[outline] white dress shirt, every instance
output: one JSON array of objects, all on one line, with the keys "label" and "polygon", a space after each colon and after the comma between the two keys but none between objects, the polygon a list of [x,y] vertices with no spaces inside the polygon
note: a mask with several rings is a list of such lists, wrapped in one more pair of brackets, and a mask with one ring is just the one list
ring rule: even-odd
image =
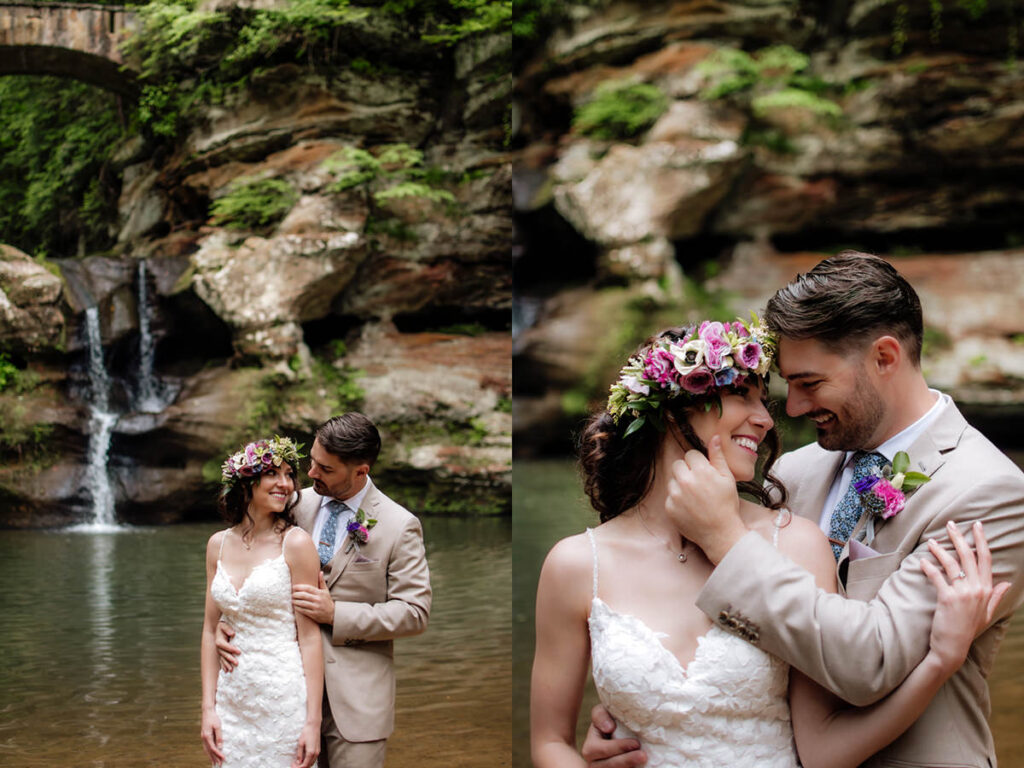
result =
[{"label": "white dress shirt", "polygon": [[[346,528],[347,524],[353,520],[356,512],[359,508],[368,492],[373,486],[372,482],[367,475],[366,482],[361,490],[352,496],[338,500],[346,505],[349,509],[339,514],[332,556],[336,555],[339,549],[348,539]],[[319,548],[320,539],[323,528],[330,513],[326,507],[334,498],[327,496],[322,496],[313,531],[313,542]]]},{"label": "white dress shirt", "polygon": [[[921,418],[877,447],[873,451],[883,455],[891,465],[896,454],[901,451],[908,451],[912,444],[952,401],[948,395],[933,389],[929,389],[936,397],[935,403]],[[853,477],[855,451],[847,451],[842,465],[843,469],[834,479],[820,515],[819,526],[828,535],[830,528],[832,512],[843,496]]]}]

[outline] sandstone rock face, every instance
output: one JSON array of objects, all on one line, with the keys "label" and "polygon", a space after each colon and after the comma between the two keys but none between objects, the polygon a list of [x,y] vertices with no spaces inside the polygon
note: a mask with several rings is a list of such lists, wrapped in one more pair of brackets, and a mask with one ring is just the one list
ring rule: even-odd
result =
[{"label": "sandstone rock face", "polygon": [[[600,406],[617,364],[602,358],[595,337],[640,338],[678,318],[760,309],[778,286],[844,247],[874,252],[889,258],[919,290],[924,307],[926,331],[924,370],[931,383],[948,391],[965,407],[1024,403],[1021,361],[1024,315],[1020,307],[1020,171],[1024,164],[1019,127],[1024,111],[1024,77],[1004,64],[1008,52],[1001,4],[969,19],[965,6],[942,6],[938,27],[935,8],[909,3],[899,24],[894,5],[875,2],[812,4],[773,2],[692,3],[666,0],[642,5],[622,1],[575,10],[523,65],[516,91],[524,148],[513,179],[527,247],[519,262],[526,291],[518,297],[526,321],[514,343],[517,378],[517,447],[530,452],[557,444],[563,452],[582,405]],[[668,107],[650,129],[615,140],[582,135],[569,118],[610,81],[648,84],[659,89]],[[741,77],[714,72],[728,54],[743,51],[759,61],[767,42],[791,46],[808,56],[799,77],[786,79],[785,65]],[[608,308],[620,288],[646,298],[646,314]],[[558,271],[568,247],[587,256]],[[907,36],[894,54],[896,28]],[[716,95],[709,85],[728,85]]]},{"label": "sandstone rock face", "polygon": [[63,288],[62,281],[27,255],[9,246],[0,244],[0,345],[7,346],[19,352],[33,352],[58,347],[64,343],[65,321],[58,304]]},{"label": "sandstone rock face", "polygon": [[[279,431],[310,445],[316,426],[342,410],[362,409],[380,424],[386,450],[374,473],[393,495],[421,514],[506,514],[510,511],[511,405],[510,343],[512,210],[510,166],[504,153],[506,106],[511,87],[509,37],[480,35],[446,49],[424,43],[405,23],[375,14],[376,22],[355,21],[342,32],[341,47],[358,40],[372,71],[343,66],[327,73],[285,63],[254,74],[250,94],[210,108],[178,145],[158,147],[141,140],[125,144],[115,160],[123,170],[118,246],[112,253],[59,261],[64,281],[20,253],[0,256],[0,350],[15,350],[44,381],[31,403],[16,403],[47,436],[40,444],[0,455],[0,527],[62,525],[89,517],[91,502],[84,464],[90,440],[86,307],[97,307],[115,415],[107,466],[119,520],[136,523],[213,518],[219,463],[239,443]],[[270,179],[287,184],[294,193],[283,215],[253,230],[219,224],[210,207],[244,179]],[[325,160],[346,147],[376,155],[402,144],[424,156],[414,171],[386,165],[366,182],[341,190]],[[154,342],[154,372],[163,408],[142,408],[139,398],[145,332]],[[423,176],[443,200],[417,195],[377,199],[376,193]],[[257,0],[251,8],[276,8],[276,0]],[[139,284],[139,261],[146,261],[145,286]]]},{"label": "sandstone rock face", "polygon": [[302,341],[300,322],[324,316],[336,296],[344,289],[366,255],[365,243],[357,232],[343,232],[320,238],[287,234],[269,239],[250,237],[237,247],[231,246],[223,235],[214,234],[206,239],[192,259],[193,271],[191,285],[199,297],[236,332],[236,348],[244,355],[280,359],[296,354]]}]

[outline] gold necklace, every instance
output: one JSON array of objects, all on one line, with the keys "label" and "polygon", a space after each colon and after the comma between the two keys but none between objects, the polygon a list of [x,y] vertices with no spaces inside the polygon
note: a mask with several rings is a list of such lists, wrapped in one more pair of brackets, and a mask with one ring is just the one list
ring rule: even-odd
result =
[{"label": "gold necklace", "polygon": [[[676,558],[681,563],[685,563],[688,559],[685,551],[678,551],[674,550],[669,543],[651,531],[644,520],[641,510],[637,508],[637,515],[643,527],[651,537],[663,544]],[[684,550],[687,542],[680,533],[680,539]]]}]

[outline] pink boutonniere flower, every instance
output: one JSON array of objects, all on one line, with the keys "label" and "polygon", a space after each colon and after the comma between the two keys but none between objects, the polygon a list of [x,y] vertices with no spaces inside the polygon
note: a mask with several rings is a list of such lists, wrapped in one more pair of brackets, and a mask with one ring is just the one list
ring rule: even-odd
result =
[{"label": "pink boutonniere flower", "polygon": [[922,473],[909,471],[910,461],[908,453],[900,451],[896,454],[891,465],[884,465],[876,474],[870,475],[856,482],[854,487],[861,497],[862,504],[868,515],[866,530],[866,543],[870,544],[874,536],[875,521],[879,519],[886,520],[894,516],[904,509],[908,497],[922,485],[930,481],[930,477]]},{"label": "pink boutonniere flower", "polygon": [[377,519],[370,518],[364,510],[360,508],[356,513],[354,519],[349,522],[346,527],[349,539],[345,552],[349,552],[352,548],[368,542],[369,538],[369,530],[373,528],[377,523]]}]

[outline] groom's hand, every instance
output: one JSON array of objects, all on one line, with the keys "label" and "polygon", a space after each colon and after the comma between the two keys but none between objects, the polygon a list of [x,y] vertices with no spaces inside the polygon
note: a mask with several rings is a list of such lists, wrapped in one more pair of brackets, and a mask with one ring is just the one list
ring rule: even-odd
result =
[{"label": "groom's hand", "polygon": [[319,624],[333,625],[334,611],[334,603],[326,586],[324,575],[320,571],[317,586],[302,584],[295,585],[292,589],[293,606],[295,610],[311,618]]},{"label": "groom's hand", "polygon": [[734,544],[749,531],[739,516],[739,501],[734,477],[729,468],[723,452],[720,437],[716,435],[709,440],[707,458],[696,450],[687,451],[684,458],[673,463],[665,509],[668,516],[683,536],[698,545],[712,563],[717,564]]},{"label": "groom's hand", "polygon": [[215,643],[217,650],[221,669],[225,672],[231,672],[238,663],[238,656],[240,653],[240,649],[231,644],[231,639],[235,633],[233,629],[223,621],[219,621],[216,628],[215,635]]},{"label": "groom's hand", "polygon": [[648,757],[640,748],[640,743],[634,738],[616,739],[612,738],[616,726],[614,721],[604,707],[598,703],[591,711],[591,723],[581,750],[581,755],[587,762],[587,768],[626,768],[645,765]]}]

